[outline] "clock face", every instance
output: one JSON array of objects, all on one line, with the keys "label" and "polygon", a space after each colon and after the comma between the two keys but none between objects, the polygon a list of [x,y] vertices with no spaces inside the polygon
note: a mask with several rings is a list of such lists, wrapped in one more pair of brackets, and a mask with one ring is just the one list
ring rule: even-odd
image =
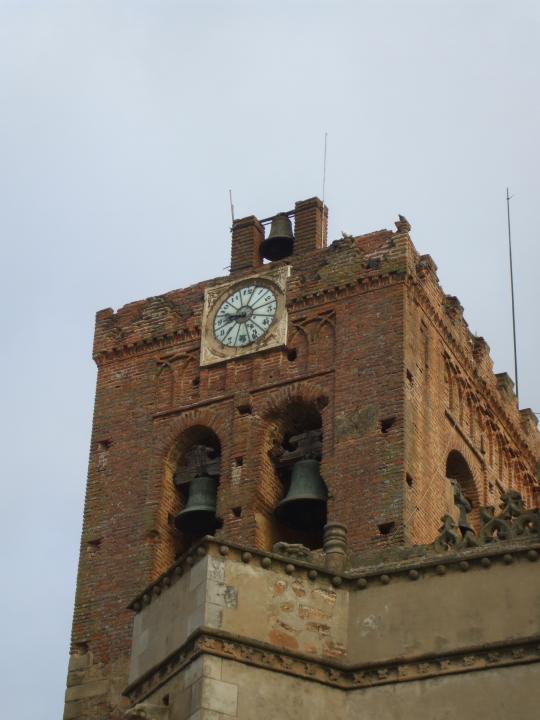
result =
[{"label": "clock face", "polygon": [[225,347],[238,348],[248,346],[263,337],[268,331],[276,316],[277,302],[273,291],[264,285],[250,284],[237,289],[222,302],[218,309],[214,319],[214,335],[218,342]]}]

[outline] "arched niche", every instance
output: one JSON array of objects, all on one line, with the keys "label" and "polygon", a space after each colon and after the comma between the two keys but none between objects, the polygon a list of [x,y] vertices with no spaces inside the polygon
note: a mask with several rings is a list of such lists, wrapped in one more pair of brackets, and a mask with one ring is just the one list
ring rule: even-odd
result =
[{"label": "arched niche", "polygon": [[448,455],[446,461],[446,469],[445,474],[448,481],[447,491],[447,501],[450,513],[458,522],[459,516],[460,500],[456,505],[456,495],[452,481],[456,481],[458,484],[463,496],[470,506],[468,513],[468,521],[473,527],[477,526],[479,511],[479,495],[474,478],[473,474],[466,459],[459,451],[454,449]]},{"label": "arched niche", "polygon": [[156,398],[156,408],[158,412],[168,410],[171,406],[173,401],[174,387],[174,381],[172,369],[169,363],[162,363],[158,368],[156,378],[155,396]]},{"label": "arched niche", "polygon": [[[166,482],[172,490],[172,502],[169,511],[174,538],[174,550],[176,556],[182,553],[201,537],[208,534],[213,534],[216,528],[221,526],[221,519],[215,514],[215,523],[201,521],[198,526],[196,522],[188,523],[182,523],[177,520],[179,515],[188,505],[190,494],[193,490],[193,481],[195,477],[204,474],[215,479],[216,493],[216,509],[219,484],[221,453],[221,445],[218,435],[210,428],[203,425],[193,425],[183,430],[174,444],[167,458],[166,465]],[[198,453],[199,459],[197,463],[197,449],[207,449],[207,452]],[[199,473],[200,468],[207,468]]]},{"label": "arched niche", "polygon": [[[326,504],[317,515],[313,527],[306,527],[302,521],[294,522],[294,511],[285,522],[278,508],[290,491],[295,465],[302,457],[302,448],[320,439],[320,444],[322,448],[323,419],[321,413],[320,401],[306,399],[299,396],[288,398],[280,404],[271,408],[264,416],[267,426],[262,478],[258,491],[259,525],[263,533],[262,545],[269,549],[277,542],[300,543],[312,549],[322,547],[323,528],[326,522]],[[318,453],[307,451],[306,459],[318,459],[317,463],[312,463],[308,473],[314,473],[309,477],[315,477],[315,465],[320,468],[319,463],[322,457],[322,449]],[[287,456],[296,459],[287,461]],[[326,487],[321,477],[325,493]],[[300,446],[297,440],[300,435]]]}]

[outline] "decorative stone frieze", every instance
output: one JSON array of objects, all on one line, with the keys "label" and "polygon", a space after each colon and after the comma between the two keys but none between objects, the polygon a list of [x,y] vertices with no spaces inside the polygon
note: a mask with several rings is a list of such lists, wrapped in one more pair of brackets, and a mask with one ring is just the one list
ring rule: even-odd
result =
[{"label": "decorative stone frieze", "polygon": [[[398,658],[382,663],[355,665],[330,660],[326,661],[316,660],[304,654],[281,650],[267,644],[217,631],[202,630],[181,648],[154,667],[144,676],[126,688],[124,693],[135,706],[130,712],[135,712],[139,708],[154,707],[142,702],[160,686],[186,667],[201,654],[207,654],[333,686],[345,690],[353,690],[386,684],[415,681],[420,679],[539,661],[540,657],[540,637],[512,643],[487,645],[467,648],[464,652],[445,653],[424,655],[404,660]],[[166,718],[167,715],[135,715],[127,715],[132,718]]]}]

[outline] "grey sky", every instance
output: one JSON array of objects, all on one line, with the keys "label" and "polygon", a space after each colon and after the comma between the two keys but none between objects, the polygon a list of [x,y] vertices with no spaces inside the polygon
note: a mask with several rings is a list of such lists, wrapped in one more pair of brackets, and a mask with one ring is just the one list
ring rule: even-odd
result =
[{"label": "grey sky", "polygon": [[512,202],[521,404],[540,412],[538,309],[539,227],[540,3],[530,1],[333,2],[109,0],[105,1],[0,0],[0,239],[2,243],[2,420],[3,460],[1,542],[4,589],[1,594],[2,650],[0,664],[2,715],[23,720],[54,720],[61,716],[85,482],[95,377],[91,354],[94,312],[222,274],[229,260],[228,188],[232,188],[237,215],[267,216],[321,192],[323,136],[328,131],[327,201],[330,211],[330,238],[392,226],[399,212],[408,217],[417,249],[434,257],[444,289],[460,298],[471,329],[487,339],[497,371],[513,373],[506,231],[505,187],[516,195]]}]

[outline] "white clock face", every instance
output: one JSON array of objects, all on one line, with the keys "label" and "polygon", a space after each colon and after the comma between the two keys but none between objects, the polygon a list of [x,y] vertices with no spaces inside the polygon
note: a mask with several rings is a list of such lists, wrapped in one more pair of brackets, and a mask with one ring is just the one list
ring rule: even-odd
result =
[{"label": "white clock face", "polygon": [[276,314],[277,302],[273,291],[264,286],[253,284],[236,289],[219,307],[214,320],[214,333],[217,340],[226,347],[242,347],[252,344],[265,335],[274,320]]}]

